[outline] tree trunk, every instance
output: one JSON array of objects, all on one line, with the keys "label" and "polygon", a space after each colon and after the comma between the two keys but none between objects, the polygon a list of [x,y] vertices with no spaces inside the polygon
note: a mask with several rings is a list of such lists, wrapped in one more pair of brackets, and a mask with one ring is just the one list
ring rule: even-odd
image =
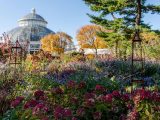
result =
[{"label": "tree trunk", "polygon": [[139,26],[141,21],[141,18],[142,14],[141,16],[142,12],[141,14],[142,10],[141,5],[141,0],[137,0],[137,10],[136,23],[135,24],[137,28]]}]

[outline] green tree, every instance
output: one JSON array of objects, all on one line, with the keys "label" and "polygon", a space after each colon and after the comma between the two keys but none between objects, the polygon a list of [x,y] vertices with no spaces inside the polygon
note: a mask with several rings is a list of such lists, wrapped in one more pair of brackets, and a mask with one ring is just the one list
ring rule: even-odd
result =
[{"label": "green tree", "polygon": [[[130,40],[135,32],[134,32],[135,30],[138,34],[140,33],[139,28],[146,28],[151,29],[150,26],[143,21],[143,18],[145,14],[151,12],[152,14],[159,13],[160,13],[160,5],[157,5],[147,4],[147,0],[82,0],[89,6],[92,11],[97,12],[100,14],[97,16],[89,14],[88,14],[91,19],[91,22],[103,26],[107,29],[110,29],[114,31],[111,33],[101,33],[100,35],[106,38],[107,41],[108,39],[113,42],[110,43],[115,43],[115,46],[118,47],[119,41],[128,40]],[[112,19],[108,19],[109,17],[108,18],[109,15],[112,16]],[[116,52],[117,54],[117,48],[115,48]],[[126,42],[122,42],[125,43],[126,45]]]}]

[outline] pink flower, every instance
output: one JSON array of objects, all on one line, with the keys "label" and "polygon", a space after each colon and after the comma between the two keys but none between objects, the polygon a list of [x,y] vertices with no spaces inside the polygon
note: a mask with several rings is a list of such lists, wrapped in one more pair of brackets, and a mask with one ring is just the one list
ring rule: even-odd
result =
[{"label": "pink flower", "polygon": [[34,95],[36,99],[38,99],[42,96],[44,96],[44,91],[38,90],[39,91],[35,91]]},{"label": "pink flower", "polygon": [[68,89],[72,89],[75,88],[76,84],[75,81],[71,80],[67,82],[67,87]]},{"label": "pink flower", "polygon": [[65,110],[64,108],[64,117],[71,117],[72,115],[72,111],[70,109],[66,108]]},{"label": "pink flower", "polygon": [[83,108],[78,108],[76,112],[76,115],[82,117],[85,115],[85,109]]},{"label": "pink flower", "polygon": [[37,101],[32,99],[32,100],[26,102],[24,106],[24,109],[27,109],[31,107],[35,107],[38,103]]},{"label": "pink flower", "polygon": [[100,112],[94,112],[93,115],[94,120],[101,120],[102,113]]},{"label": "pink flower", "polygon": [[105,91],[105,87],[101,85],[96,85],[95,90],[99,92],[104,92]]},{"label": "pink flower", "polygon": [[112,95],[115,97],[120,97],[120,95],[119,91],[116,90],[112,92]]},{"label": "pink flower", "polygon": [[110,103],[111,101],[112,103],[112,97],[113,99],[112,94],[107,94],[105,97],[105,101]]}]

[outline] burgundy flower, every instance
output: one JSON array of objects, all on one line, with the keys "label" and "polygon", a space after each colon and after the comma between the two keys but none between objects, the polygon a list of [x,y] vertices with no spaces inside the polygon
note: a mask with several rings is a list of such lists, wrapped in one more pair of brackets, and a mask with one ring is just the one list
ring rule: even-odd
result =
[{"label": "burgundy flower", "polygon": [[39,99],[39,101],[46,101],[47,100],[47,96],[40,96]]},{"label": "burgundy flower", "polygon": [[55,119],[61,119],[64,115],[64,108],[60,106],[56,106],[54,109],[54,114],[53,112]]},{"label": "burgundy flower", "polygon": [[78,120],[76,117],[72,117],[72,120]]},{"label": "burgundy flower", "polygon": [[21,102],[25,99],[24,98],[23,96],[19,96],[15,98]]},{"label": "burgundy flower", "polygon": [[73,104],[78,104],[78,98],[76,97],[71,97],[70,102]]},{"label": "burgundy flower", "polygon": [[93,107],[95,104],[95,100],[91,98],[89,100],[88,98],[85,102],[85,106],[88,107]]},{"label": "burgundy flower", "polygon": [[38,103],[37,101],[32,99],[32,100],[26,102],[24,106],[24,109],[27,109],[31,107],[35,107]]},{"label": "burgundy flower", "polygon": [[18,99],[14,100],[11,102],[11,107],[13,108],[17,107],[20,103],[20,100],[16,100]]},{"label": "burgundy flower", "polygon": [[20,96],[18,96],[17,98],[16,96],[16,100],[15,98],[11,103],[11,107],[15,108],[16,107],[24,100],[24,97]]},{"label": "burgundy flower", "polygon": [[119,91],[116,90],[112,92],[112,95],[115,97],[120,97],[120,95]]},{"label": "burgundy flower", "polygon": [[78,108],[76,112],[76,115],[82,117],[85,115],[85,109],[83,108]]},{"label": "burgundy flower", "polygon": [[94,112],[93,115],[94,120],[101,120],[102,113],[100,112]]},{"label": "burgundy flower", "polygon": [[104,95],[99,95],[96,99],[99,101],[105,102],[106,99]]},{"label": "burgundy flower", "polygon": [[143,89],[142,89],[138,91],[141,97],[141,100],[148,99],[152,98],[151,97],[151,92],[147,90]]},{"label": "burgundy flower", "polygon": [[37,104],[33,109],[32,114],[35,115],[48,112],[48,108],[45,104],[41,103]]},{"label": "burgundy flower", "polygon": [[128,114],[127,119],[128,120],[138,120],[138,115],[139,117],[138,111],[137,113],[136,109],[134,109]]},{"label": "burgundy flower", "polygon": [[85,93],[84,98],[85,99],[95,98],[95,94],[93,93]]},{"label": "burgundy flower", "polygon": [[59,87],[55,87],[57,88],[54,88],[50,91],[54,94],[63,94],[65,92]]},{"label": "burgundy flower", "polygon": [[101,85],[96,85],[95,88],[96,91],[100,92],[104,92],[105,91],[105,87]]},{"label": "burgundy flower", "polygon": [[118,119],[122,120],[126,120],[126,115],[125,114],[121,114],[120,118]]},{"label": "burgundy flower", "polygon": [[157,102],[160,102],[160,94],[157,92],[153,92],[152,97],[151,95],[151,99]]},{"label": "burgundy flower", "polygon": [[122,100],[125,101],[129,101],[129,95],[128,94],[124,94],[123,96],[122,94]]},{"label": "burgundy flower", "polygon": [[131,103],[128,103],[127,106],[127,108],[131,110],[133,107]]},{"label": "burgundy flower", "polygon": [[68,89],[72,89],[75,88],[76,84],[75,81],[71,80],[67,82],[67,87]]},{"label": "burgundy flower", "polygon": [[155,110],[156,111],[160,111],[160,106],[156,106],[152,108]]},{"label": "burgundy flower", "polygon": [[38,90],[36,91],[35,91],[34,95],[36,99],[38,99],[42,96],[44,96],[44,91]]},{"label": "burgundy flower", "polygon": [[107,94],[105,97],[105,101],[110,103],[111,101],[112,103],[112,97],[113,99],[112,94]]},{"label": "burgundy flower", "polygon": [[64,108],[64,117],[71,117],[72,115],[72,111],[70,109],[66,108],[65,110]]},{"label": "burgundy flower", "polygon": [[40,120],[49,120],[49,118],[47,117],[45,117]]},{"label": "burgundy flower", "polygon": [[82,81],[82,83],[81,81],[78,85],[78,89],[81,89],[85,88],[86,84],[86,83]]},{"label": "burgundy flower", "polygon": [[133,97],[133,101],[136,106],[138,105],[141,100],[141,96],[138,94],[134,96]]}]

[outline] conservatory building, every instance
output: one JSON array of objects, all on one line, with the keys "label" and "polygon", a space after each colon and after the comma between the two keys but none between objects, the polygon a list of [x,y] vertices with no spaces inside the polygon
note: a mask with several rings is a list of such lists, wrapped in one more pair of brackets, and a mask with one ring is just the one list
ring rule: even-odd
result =
[{"label": "conservatory building", "polygon": [[40,39],[45,36],[52,33],[54,34],[55,33],[51,30],[47,28],[47,22],[44,18],[37,14],[35,9],[32,9],[31,13],[30,13],[23,17],[19,20],[18,21],[18,27],[17,27],[13,29],[8,32],[7,33],[10,39],[13,44],[18,40],[21,45],[24,45],[28,43],[27,49],[28,53],[32,53],[39,50],[41,48],[41,44]]}]

